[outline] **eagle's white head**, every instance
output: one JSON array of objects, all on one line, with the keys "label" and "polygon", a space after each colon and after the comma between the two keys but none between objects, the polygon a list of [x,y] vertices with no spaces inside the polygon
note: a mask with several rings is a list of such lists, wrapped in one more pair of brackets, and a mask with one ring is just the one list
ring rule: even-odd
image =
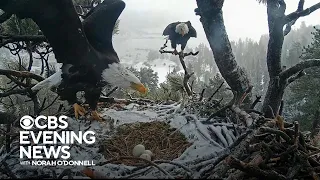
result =
[{"label": "eagle's white head", "polygon": [[183,36],[189,32],[189,29],[187,24],[185,23],[179,23],[176,27],[175,32],[182,35]]},{"label": "eagle's white head", "polygon": [[103,70],[102,75],[103,80],[109,83],[114,86],[116,86],[122,88],[131,88],[140,92],[141,93],[145,94],[147,91],[147,89],[133,73],[127,69],[122,65],[118,63],[111,63],[113,64],[109,64],[109,66],[107,69]]}]

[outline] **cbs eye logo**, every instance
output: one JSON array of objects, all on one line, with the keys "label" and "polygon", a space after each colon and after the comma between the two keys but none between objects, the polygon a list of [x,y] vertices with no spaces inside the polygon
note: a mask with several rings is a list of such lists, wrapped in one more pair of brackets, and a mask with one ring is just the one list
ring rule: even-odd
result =
[{"label": "cbs eye logo", "polygon": [[32,128],[34,124],[34,119],[30,116],[26,116],[28,115],[24,116],[20,119],[20,125],[23,129],[28,130]]}]

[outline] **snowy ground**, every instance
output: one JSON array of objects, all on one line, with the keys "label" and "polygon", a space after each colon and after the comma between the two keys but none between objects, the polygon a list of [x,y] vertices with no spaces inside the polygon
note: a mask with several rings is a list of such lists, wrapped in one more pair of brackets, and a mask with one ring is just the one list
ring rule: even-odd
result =
[{"label": "snowy ground", "polygon": [[[193,143],[181,156],[173,161],[182,164],[191,169],[195,168],[194,162],[200,159],[204,159],[202,163],[206,163],[210,164],[214,159],[236,140],[237,136],[235,132],[232,124],[222,123],[207,125],[202,124],[196,116],[187,114],[181,115],[184,111],[179,111],[179,104],[167,105],[156,105],[150,106],[145,110],[141,111],[137,109],[139,105],[131,104],[125,107],[127,110],[118,111],[111,109],[104,109],[103,114],[108,123],[102,123],[95,121],[91,122],[85,121],[79,121],[69,118],[68,121],[69,125],[68,129],[75,131],[86,131],[91,130],[95,132],[97,140],[94,145],[76,145],[71,147],[71,160],[93,160],[94,164],[106,161],[102,154],[98,153],[99,145],[100,140],[110,137],[111,127],[116,127],[122,124],[138,122],[163,121],[169,122],[172,127],[176,128],[185,135],[189,142]],[[56,166],[52,167],[46,166],[40,166],[20,165],[19,152],[19,140],[11,143],[11,153],[4,153],[4,147],[1,148],[0,162],[7,162],[10,168],[17,177],[28,177],[43,174],[51,174],[53,169],[58,175],[65,169],[71,169],[74,173],[82,171],[84,167],[80,166]],[[131,170],[136,168],[122,165],[107,164],[102,166],[92,166],[92,168],[108,177],[114,178],[125,177],[131,174]],[[185,175],[186,171],[174,165],[164,163],[159,165],[173,176],[178,174]],[[139,178],[165,178],[168,177],[154,167]],[[214,131],[219,140],[211,137],[209,133]],[[192,177],[199,177],[200,172],[194,171]]]}]

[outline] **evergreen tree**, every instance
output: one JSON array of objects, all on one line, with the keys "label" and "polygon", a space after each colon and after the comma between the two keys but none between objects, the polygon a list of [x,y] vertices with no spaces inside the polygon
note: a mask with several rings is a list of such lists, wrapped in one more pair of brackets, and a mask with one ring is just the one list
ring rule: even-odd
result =
[{"label": "evergreen tree", "polygon": [[[302,77],[293,83],[290,87],[291,94],[288,100],[289,107],[291,107],[291,114],[295,115],[294,119],[299,121],[303,128],[310,130],[313,121],[315,117],[316,112],[320,110],[320,67],[309,68],[309,69],[305,70],[306,75]],[[303,60],[316,58],[319,59],[320,57],[320,29],[316,29],[316,32],[312,32],[313,38],[313,42],[309,45],[304,48],[303,52],[301,57]]]}]

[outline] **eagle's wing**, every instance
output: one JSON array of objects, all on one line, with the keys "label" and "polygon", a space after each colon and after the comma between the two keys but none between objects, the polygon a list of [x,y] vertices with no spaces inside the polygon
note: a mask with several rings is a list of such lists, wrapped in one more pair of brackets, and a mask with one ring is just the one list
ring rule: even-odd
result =
[{"label": "eagle's wing", "polygon": [[189,33],[188,33],[190,37],[195,37],[196,38],[197,37],[197,33],[193,26],[192,27],[191,23],[188,23]]},{"label": "eagle's wing", "polygon": [[101,4],[97,5],[95,9],[91,13],[83,22],[85,33],[91,45],[97,50],[101,52],[114,52],[112,41],[113,30],[116,22],[121,14],[125,7],[125,3],[121,0],[104,0]]},{"label": "eagle's wing", "polygon": [[[48,40],[53,50],[56,59],[58,63],[71,64],[85,64],[90,62],[87,60],[95,56],[91,46],[86,38],[81,21],[80,20],[73,4],[72,0],[33,0],[33,6],[32,13],[26,12],[26,16],[33,19],[39,27],[45,36]],[[28,9],[26,6],[26,11]],[[20,12],[23,14],[25,12]]]},{"label": "eagle's wing", "polygon": [[175,27],[177,24],[177,22],[173,23],[170,23],[164,30],[162,35],[165,36],[170,35],[175,32]]}]

